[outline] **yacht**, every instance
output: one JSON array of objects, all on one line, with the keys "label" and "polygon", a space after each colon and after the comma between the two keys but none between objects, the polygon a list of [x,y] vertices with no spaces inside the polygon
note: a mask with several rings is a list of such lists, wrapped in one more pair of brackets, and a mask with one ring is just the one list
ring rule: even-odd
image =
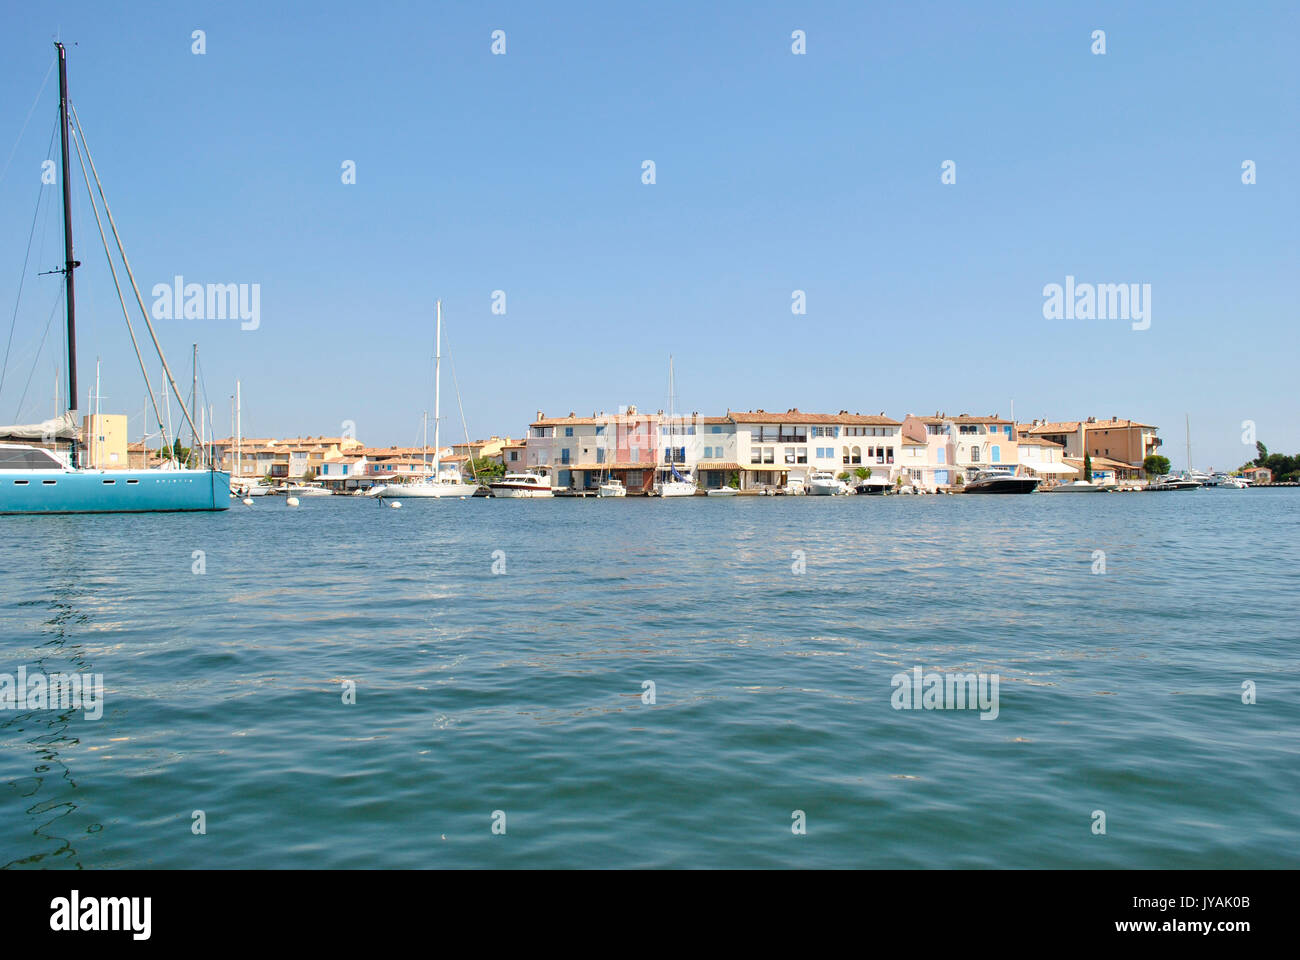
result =
[{"label": "yacht", "polygon": [[1182,491],[1199,489],[1202,485],[1196,480],[1174,474],[1169,474],[1148,485],[1148,490],[1161,491]]},{"label": "yacht", "polygon": [[716,497],[732,497],[738,495],[738,490],[730,486],[706,490],[707,496]]},{"label": "yacht", "polygon": [[625,497],[627,494],[626,488],[622,481],[615,478],[610,478],[600,483],[598,490],[598,497],[603,498],[610,498]]},{"label": "yacht", "polygon": [[553,493],[549,478],[539,473],[521,473],[507,474],[500,480],[488,484],[492,497],[507,498],[552,498]]},{"label": "yacht", "polygon": [[831,496],[847,494],[849,490],[847,484],[837,478],[832,472],[825,470],[816,470],[810,474],[807,485],[807,491],[808,495]]},{"label": "yacht", "polygon": [[1036,490],[1040,482],[1038,477],[1016,476],[1011,470],[1003,468],[969,471],[970,476],[961,491],[968,494],[1029,494]]},{"label": "yacht", "polygon": [[292,484],[285,487],[283,491],[287,496],[296,497],[308,497],[331,496],[333,492],[319,484],[305,483],[299,484]]},{"label": "yacht", "polygon": [[853,493],[860,495],[884,495],[892,492],[894,485],[885,477],[870,477],[856,481],[853,485]]},{"label": "yacht", "polygon": [[1236,489],[1246,489],[1250,483],[1243,478],[1234,476],[1223,476],[1220,480],[1218,485],[1225,488]]},{"label": "yacht", "polygon": [[697,492],[697,488],[689,473],[684,475],[677,470],[675,466],[670,465],[663,477],[655,482],[652,487],[653,495],[661,497],[677,497],[694,496]]},{"label": "yacht", "polygon": [[1082,480],[1076,480],[1069,483],[1064,483],[1044,488],[1044,492],[1059,493],[1090,493],[1103,491],[1101,485]]},{"label": "yacht", "polygon": [[[74,272],[81,264],[73,252],[70,154],[71,134],[76,126],[75,150],[95,167],[75,110],[69,110],[65,45],[56,42],[59,83],[58,127],[62,149],[61,177],[64,255],[62,267],[48,272],[63,274],[66,329],[68,391],[66,413],[45,423],[2,426],[0,428],[0,514],[115,513],[194,511],[222,511],[230,509],[230,473],[208,466],[198,468],[102,470],[81,465],[83,439],[76,414],[78,404]],[[158,347],[172,392],[177,396],[193,437],[201,436]],[[66,456],[46,446],[67,442]],[[144,318],[152,336],[153,326],[146,311]]]},{"label": "yacht", "polygon": [[[436,302],[434,452],[431,474],[409,483],[380,486],[369,494],[380,499],[407,498],[472,498],[480,485],[476,482],[466,482],[459,471],[441,469],[440,414],[441,313],[441,300]],[[425,459],[427,468],[427,437],[428,417],[426,412],[423,422]]]},{"label": "yacht", "polygon": [[231,481],[231,492],[241,498],[265,496],[272,492],[272,487],[264,483],[261,478],[253,477],[234,477]]}]

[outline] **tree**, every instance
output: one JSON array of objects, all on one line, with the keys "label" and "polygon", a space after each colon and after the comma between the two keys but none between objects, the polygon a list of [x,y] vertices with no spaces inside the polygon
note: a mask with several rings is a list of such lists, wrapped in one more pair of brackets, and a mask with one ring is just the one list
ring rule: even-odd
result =
[{"label": "tree", "polygon": [[1150,454],[1143,460],[1143,469],[1148,477],[1161,476],[1168,474],[1170,469],[1170,462],[1168,458],[1158,454]]},{"label": "tree", "polygon": [[504,475],[505,469],[503,464],[490,457],[481,457],[470,460],[467,464],[465,472],[470,478],[476,478],[480,481],[487,482],[497,479]]},{"label": "tree", "polygon": [[858,467],[854,472],[855,476],[860,480],[865,480],[871,478],[871,471],[869,467]]},{"label": "tree", "polygon": [[316,469],[313,467],[309,467],[305,470],[302,478],[303,482],[309,482],[315,479],[316,475]]},{"label": "tree", "polygon": [[735,489],[739,489],[740,484],[740,480],[738,472],[732,472],[728,480],[728,486]]},{"label": "tree", "polygon": [[1268,456],[1268,452],[1266,446],[1261,442],[1257,441],[1255,445],[1257,452],[1257,457],[1253,462],[1255,466],[1264,466]]},{"label": "tree", "polygon": [[842,471],[836,478],[842,481],[847,481],[851,478],[851,474],[847,471]]},{"label": "tree", "polygon": [[1083,464],[1083,480],[1086,482],[1091,482],[1092,478],[1092,464],[1090,455],[1086,451]]}]

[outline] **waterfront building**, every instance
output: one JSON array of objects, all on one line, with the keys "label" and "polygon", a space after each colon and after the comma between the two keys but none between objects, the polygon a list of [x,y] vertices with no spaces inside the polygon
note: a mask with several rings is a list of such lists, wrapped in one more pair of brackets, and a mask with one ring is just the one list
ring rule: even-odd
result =
[{"label": "waterfront building", "polygon": [[736,459],[740,468],[741,490],[766,486],[785,487],[791,479],[805,481],[812,472],[819,470],[852,474],[859,468],[871,469],[871,476],[894,480],[898,474],[898,459],[901,448],[901,422],[881,415],[863,415],[842,410],[837,414],[805,413],[793,408],[783,413],[770,413],[764,410],[728,412],[728,418],[735,426]]},{"label": "waterfront building", "polygon": [[1112,418],[1105,420],[1089,417],[1080,421],[1035,421],[1016,425],[1017,435],[1036,437],[1062,445],[1066,457],[1080,459],[1087,453],[1092,457],[1104,457],[1140,469],[1146,457],[1158,452],[1162,444],[1157,427],[1128,419]]},{"label": "waterfront building", "polygon": [[[1091,482],[1103,485],[1116,484],[1120,482],[1141,479],[1143,472],[1140,467],[1106,457],[1090,455]],[[1082,458],[1064,457],[1064,463],[1076,469],[1079,480],[1083,477],[1085,462]]]},{"label": "waterfront building", "polygon": [[[653,482],[658,459],[658,440],[659,414],[640,414],[634,405],[616,414],[594,414],[590,417],[577,417],[572,412],[566,417],[546,417],[541,410],[530,425],[525,448],[525,470],[547,474],[555,491],[595,491],[604,477],[611,476],[622,481],[630,494],[648,492]],[[513,469],[507,460],[507,471]],[[514,451],[503,448],[507,454]]]},{"label": "waterfront building", "polygon": [[[1072,480],[1081,478],[1082,469],[1065,460],[1065,449],[1063,445],[1034,436],[1024,436],[1018,441],[1019,465],[1028,473],[1046,480]],[[1094,480],[1099,483],[1110,482],[1098,479],[1094,475]]]},{"label": "waterfront building", "polygon": [[995,468],[1019,470],[1019,445],[1015,437],[1014,423],[997,415],[983,416],[964,414],[949,416],[942,412],[931,416],[908,415],[903,422],[903,430],[909,441],[904,465],[907,469],[906,479],[926,489],[935,490],[956,486],[965,481],[972,470]]}]

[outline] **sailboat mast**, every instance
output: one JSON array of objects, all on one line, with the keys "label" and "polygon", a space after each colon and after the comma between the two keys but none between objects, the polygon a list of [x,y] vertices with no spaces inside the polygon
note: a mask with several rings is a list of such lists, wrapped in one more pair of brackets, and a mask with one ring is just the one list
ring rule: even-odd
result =
[{"label": "sailboat mast", "polygon": [[240,394],[241,384],[237,379],[235,401],[235,434],[236,456],[236,476],[242,476],[242,447],[241,398]]},{"label": "sailboat mast", "polygon": [[[77,364],[76,359],[74,270],[80,264],[73,258],[73,239],[72,235],[68,137],[69,129],[66,60],[66,50],[61,42],[55,42],[59,60],[60,107],[60,128],[62,171],[62,189],[65,260],[64,267],[68,362],[68,411],[75,423],[77,402]],[[70,445],[70,466],[78,467],[79,447],[75,435]]]},{"label": "sailboat mast", "polygon": [[435,409],[434,414],[435,436],[434,465],[433,473],[435,482],[439,474],[440,458],[440,350],[441,328],[441,303],[439,299],[436,303],[435,367]]},{"label": "sailboat mast", "polygon": [[1185,414],[1186,441],[1187,455],[1187,468],[1189,475],[1192,470],[1192,465],[1190,449],[1190,421],[1189,414]]}]

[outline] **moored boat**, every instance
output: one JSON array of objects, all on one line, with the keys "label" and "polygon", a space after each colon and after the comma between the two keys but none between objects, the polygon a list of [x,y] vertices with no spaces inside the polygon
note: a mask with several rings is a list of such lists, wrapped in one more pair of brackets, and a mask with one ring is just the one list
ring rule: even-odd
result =
[{"label": "moored boat", "polygon": [[821,496],[832,496],[848,494],[849,489],[846,483],[835,476],[832,472],[825,470],[818,470],[811,473],[806,485],[808,495]]},{"label": "moored boat", "polygon": [[1030,494],[1036,490],[1040,482],[1038,477],[1018,476],[1006,469],[988,469],[980,471],[972,471],[972,476],[962,488],[962,493],[973,494]]},{"label": "moored boat", "polygon": [[493,497],[504,498],[549,498],[554,496],[549,478],[537,473],[522,473],[506,474],[501,480],[492,482],[488,485]]}]

